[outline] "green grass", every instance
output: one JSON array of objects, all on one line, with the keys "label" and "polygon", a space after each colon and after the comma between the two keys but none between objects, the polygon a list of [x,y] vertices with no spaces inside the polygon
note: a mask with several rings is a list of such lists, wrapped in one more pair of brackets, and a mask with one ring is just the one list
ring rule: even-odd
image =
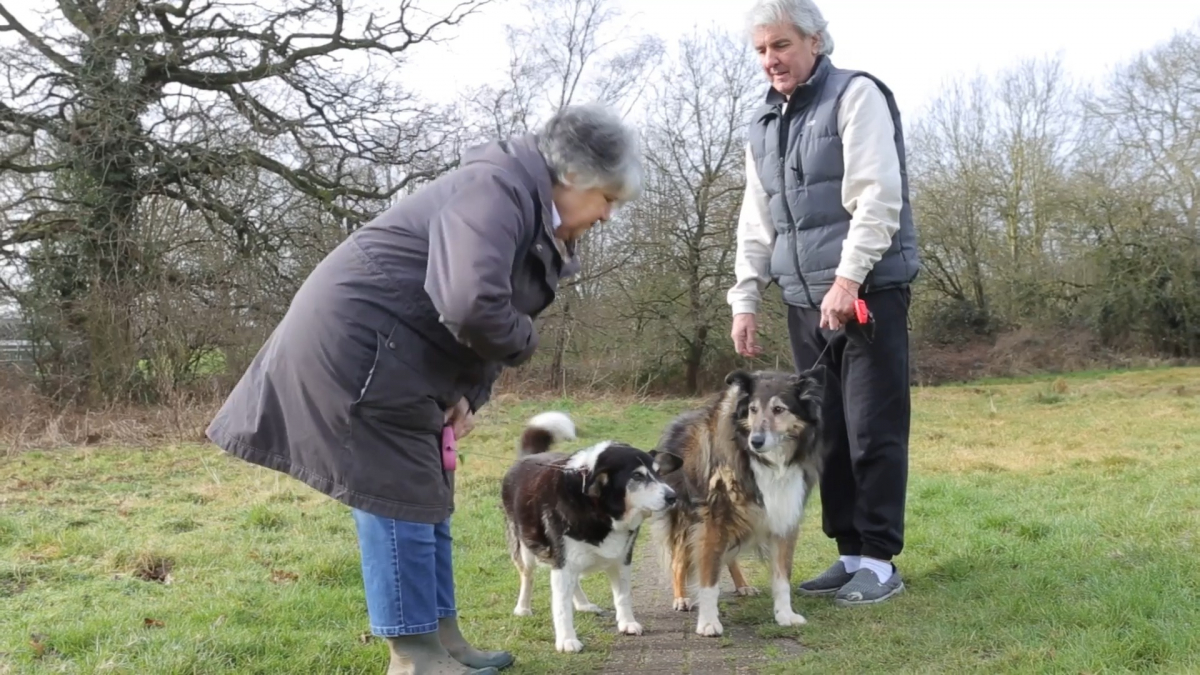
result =
[{"label": "green grass", "polygon": [[[1200,577],[1196,537],[1200,534],[1200,370],[1172,369],[915,390],[907,547],[899,561],[908,592],[878,607],[847,610],[797,596],[795,606],[810,622],[797,630],[774,626],[767,594],[724,604],[726,623],[754,626],[762,638],[795,637],[807,649],[799,658],[773,661],[770,672],[1194,672],[1200,669]],[[205,446],[148,449],[102,448],[26,453],[0,461],[0,673],[383,673],[387,647],[365,636],[366,622],[353,526],[346,509],[284,476],[247,465]],[[515,402],[500,398],[465,443],[455,527],[459,601],[467,637],[487,648],[511,648],[519,658],[513,673],[583,673],[601,664],[616,632],[607,619],[577,614],[577,628],[588,649],[568,659],[553,652],[547,573],[538,574],[532,618],[511,617],[518,581],[505,552],[497,483],[511,453],[513,434],[525,417],[548,406],[574,410],[582,437],[575,447],[612,435],[650,447],[667,419],[687,402]],[[835,552],[821,533],[819,504],[815,498],[796,555],[796,577],[822,570]],[[605,579],[592,577],[584,584],[592,600],[611,605]],[[760,589],[768,589],[761,565],[746,565]]]}]

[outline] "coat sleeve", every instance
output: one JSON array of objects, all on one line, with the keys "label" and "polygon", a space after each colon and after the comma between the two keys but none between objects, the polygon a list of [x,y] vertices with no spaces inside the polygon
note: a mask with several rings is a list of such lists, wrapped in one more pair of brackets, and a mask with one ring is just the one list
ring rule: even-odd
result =
[{"label": "coat sleeve", "polygon": [[495,381],[498,379],[500,372],[500,366],[489,364],[482,382],[467,392],[465,396],[468,402],[470,410],[473,414],[477,414],[480,409],[490,400]]},{"label": "coat sleeve", "polygon": [[524,363],[537,350],[538,338],[531,317],[516,310],[512,303],[511,276],[515,257],[532,203],[527,209],[523,201],[532,202],[520,186],[500,173],[484,170],[473,170],[453,197],[434,217],[430,225],[428,267],[424,286],[440,316],[440,320],[458,340],[487,360],[514,366]]}]

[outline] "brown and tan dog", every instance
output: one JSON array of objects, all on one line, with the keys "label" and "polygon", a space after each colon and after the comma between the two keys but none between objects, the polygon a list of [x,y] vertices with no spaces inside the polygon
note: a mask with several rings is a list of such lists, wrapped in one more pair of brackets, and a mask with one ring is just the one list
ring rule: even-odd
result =
[{"label": "brown and tan dog", "polygon": [[651,523],[655,542],[672,569],[675,610],[698,609],[696,632],[703,636],[719,636],[724,631],[718,616],[718,581],[722,567],[728,567],[740,595],[753,594],[736,562],[740,554],[754,551],[770,562],[775,621],[781,626],[801,626],[807,621],[792,610],[790,577],[795,544],[807,501],[819,478],[822,465],[821,399],[827,371],[820,366],[799,375],[776,371],[734,371],[726,377],[726,387],[703,406],[677,416],[665,430],[656,449],[683,457],[683,468],[663,479],[677,492],[678,502]]}]

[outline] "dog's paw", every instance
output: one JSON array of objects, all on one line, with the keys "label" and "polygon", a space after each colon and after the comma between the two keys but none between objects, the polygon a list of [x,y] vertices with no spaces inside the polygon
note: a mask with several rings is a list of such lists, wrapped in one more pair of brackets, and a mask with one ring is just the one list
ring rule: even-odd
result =
[{"label": "dog's paw", "polygon": [[644,630],[642,625],[638,621],[618,621],[618,629],[620,633],[627,635],[642,635]]},{"label": "dog's paw", "polygon": [[739,596],[745,597],[750,596],[755,596],[759,594],[759,588],[752,586],[743,586],[735,589],[735,594]]},{"label": "dog's paw", "polygon": [[777,611],[775,614],[775,619],[778,625],[783,626],[801,626],[807,624],[805,617],[799,614],[792,612]]},{"label": "dog's paw", "polygon": [[599,606],[593,603],[588,603],[586,604],[579,604],[574,606],[575,611],[582,613],[602,614],[606,611]]},{"label": "dog's paw", "polygon": [[697,623],[696,633],[701,636],[708,637],[717,637],[722,635],[723,631],[723,627],[719,620],[714,618],[710,621],[701,621]]},{"label": "dog's paw", "polygon": [[676,611],[686,612],[690,611],[694,606],[690,598],[684,597],[675,598],[673,604],[673,609]]},{"label": "dog's paw", "polygon": [[577,639],[572,638],[570,639],[563,639],[557,640],[556,646],[556,650],[561,653],[577,653],[583,650],[583,643]]},{"label": "dog's paw", "polygon": [[513,616],[525,617],[532,616],[532,609],[528,608],[516,607],[513,611]]}]

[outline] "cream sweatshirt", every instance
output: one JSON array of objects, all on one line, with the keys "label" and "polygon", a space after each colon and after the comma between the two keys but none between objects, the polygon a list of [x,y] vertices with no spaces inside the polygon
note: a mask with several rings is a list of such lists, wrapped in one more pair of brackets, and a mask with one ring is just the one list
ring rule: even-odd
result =
[{"label": "cream sweatshirt", "polygon": [[[894,126],[885,97],[873,81],[866,77],[855,77],[847,87],[838,108],[838,128],[843,144],[844,176],[842,186],[842,203],[852,216],[836,275],[861,283],[891,244],[893,235],[898,231],[902,199],[900,165],[894,141]],[[726,295],[733,313],[757,313],[762,293],[770,279],[769,264],[776,233],[768,206],[768,199],[758,175],[750,149],[746,147],[746,187],[739,217],[734,268],[736,281]]]}]

